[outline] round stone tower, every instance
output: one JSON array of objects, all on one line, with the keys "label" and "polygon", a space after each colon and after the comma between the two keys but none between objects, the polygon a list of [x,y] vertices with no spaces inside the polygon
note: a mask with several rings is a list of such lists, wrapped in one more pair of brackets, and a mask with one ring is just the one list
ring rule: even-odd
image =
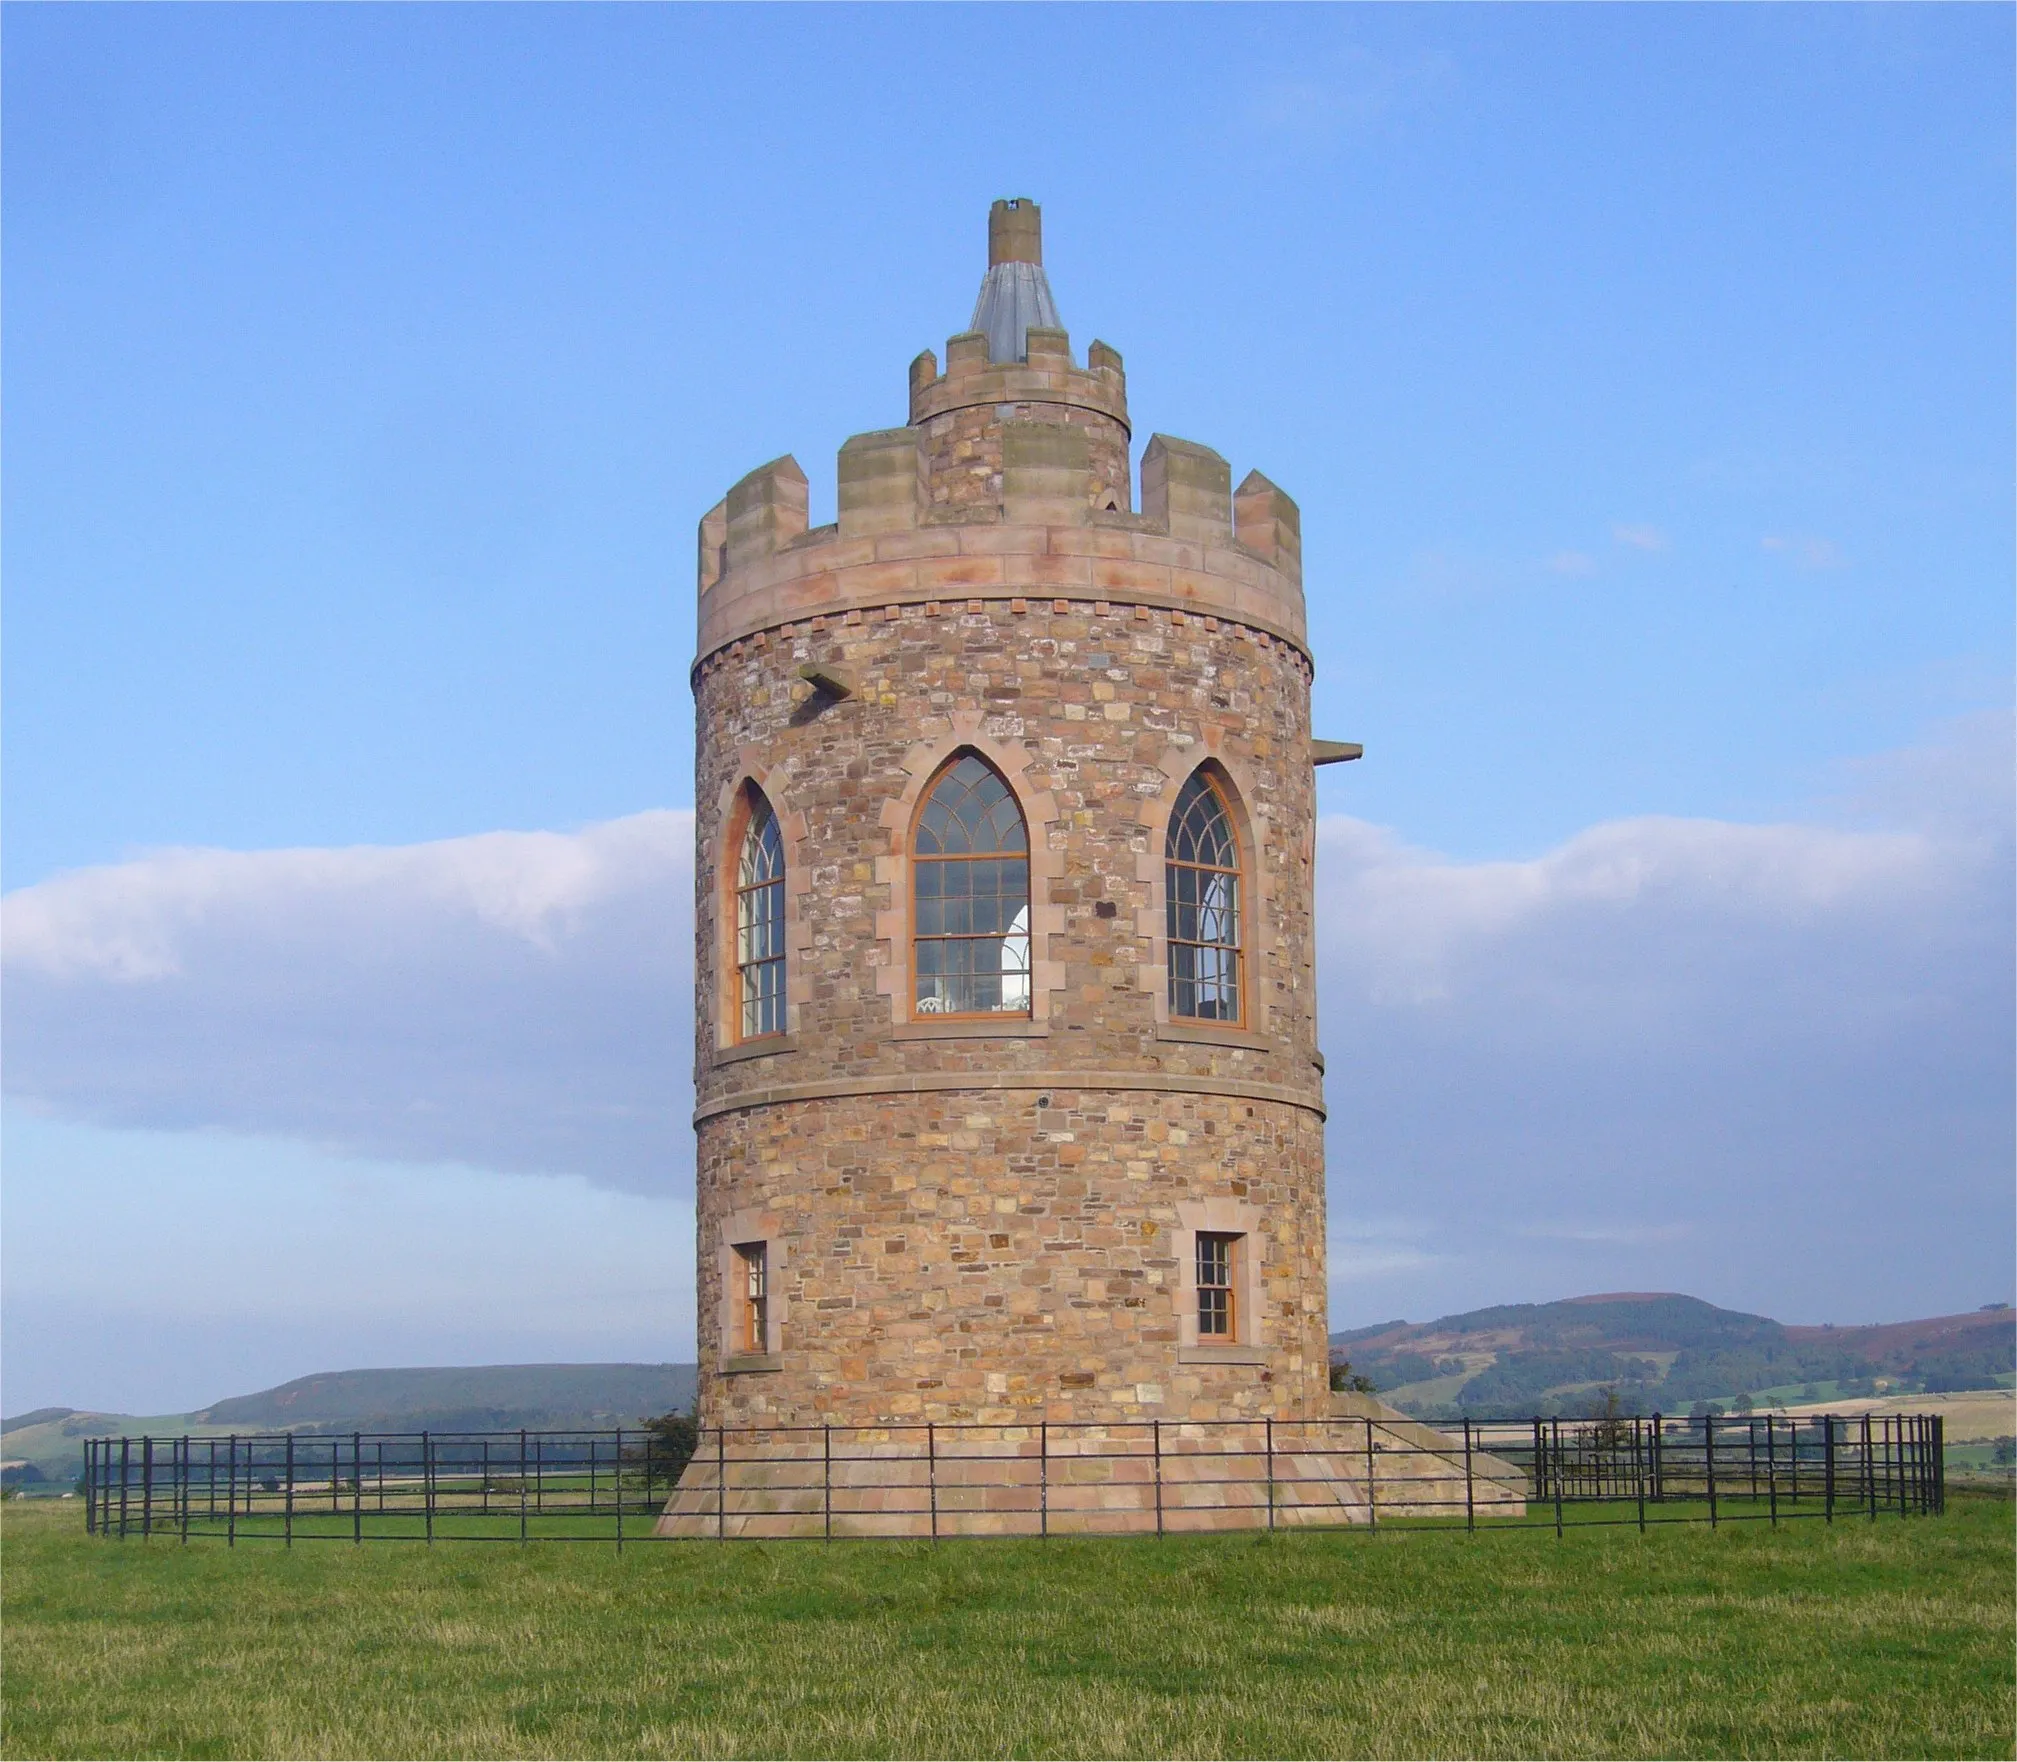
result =
[{"label": "round stone tower", "polygon": [[1209,447],[1156,434],[1142,450],[1137,508],[1122,357],[1098,341],[1076,362],[1042,267],[1038,208],[1018,200],[993,205],[987,270],[970,329],[911,364],[908,425],[853,436],[839,451],[837,524],[808,529],[806,476],[789,456],[751,471],[700,522],[698,565],[696,966],[700,1413],[703,1427],[1319,1419],[1328,1416],[1323,1119],[1312,959],[1313,749],[1297,505],[1256,470],[1239,483]]}]

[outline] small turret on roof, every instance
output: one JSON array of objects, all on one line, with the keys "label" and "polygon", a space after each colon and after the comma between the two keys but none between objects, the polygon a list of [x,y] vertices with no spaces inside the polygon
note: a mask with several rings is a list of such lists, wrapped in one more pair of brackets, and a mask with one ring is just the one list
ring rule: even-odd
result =
[{"label": "small turret on roof", "polygon": [[996,363],[1020,362],[1029,359],[1028,332],[1033,328],[1062,331],[1063,327],[1042,263],[1040,207],[1028,198],[996,199],[989,214],[989,266],[977,299],[970,330],[986,335],[988,359]]}]

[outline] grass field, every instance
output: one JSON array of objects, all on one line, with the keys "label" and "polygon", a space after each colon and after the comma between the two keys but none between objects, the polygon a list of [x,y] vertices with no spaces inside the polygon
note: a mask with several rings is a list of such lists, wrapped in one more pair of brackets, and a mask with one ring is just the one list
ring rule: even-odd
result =
[{"label": "grass field", "polygon": [[244,1546],[92,1541],[73,1502],[11,1503],[4,1508],[4,1751],[10,1756],[1236,1756],[2011,1756],[2017,1716],[2017,1563],[2010,1501],[1959,1495],[1942,1519],[1575,1533],[1362,1532],[1102,1541],[631,1546],[477,1544]]}]

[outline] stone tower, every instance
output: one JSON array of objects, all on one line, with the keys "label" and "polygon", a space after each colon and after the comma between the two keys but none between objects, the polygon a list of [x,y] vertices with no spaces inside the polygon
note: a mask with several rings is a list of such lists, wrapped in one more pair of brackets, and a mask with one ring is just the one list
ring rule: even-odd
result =
[{"label": "stone tower", "polygon": [[1239,482],[1210,447],[1157,434],[1142,449],[1137,507],[1122,357],[1098,340],[1076,361],[1043,269],[1038,207],[1004,200],[989,215],[989,263],[970,328],[910,365],[908,424],[853,436],[838,454],[838,522],[809,529],[806,475],[788,455],[748,473],[699,523],[696,964],[700,1409],[702,1427],[1318,1419],[1334,1413],[1327,1375],[1323,1107],[1313,968],[1313,763],[1353,751],[1313,749],[1297,505],[1257,470]]}]

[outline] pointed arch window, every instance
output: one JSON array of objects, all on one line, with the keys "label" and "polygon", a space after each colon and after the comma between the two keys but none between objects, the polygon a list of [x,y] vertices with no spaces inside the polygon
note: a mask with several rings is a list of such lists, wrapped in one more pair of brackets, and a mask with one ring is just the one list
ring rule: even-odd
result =
[{"label": "pointed arch window", "polygon": [[740,1039],[749,1040],[785,1032],[784,945],[784,857],[778,819],[765,798],[753,792],[738,859],[735,899],[737,995]]},{"label": "pointed arch window", "polygon": [[958,755],[935,778],[916,821],[912,843],[914,1013],[920,1016],[1029,1015],[1031,1007],[1029,866],[1027,826],[1008,784],[984,761],[971,752]]},{"label": "pointed arch window", "polygon": [[1200,769],[1186,781],[1172,814],[1166,845],[1166,880],[1169,1011],[1172,1018],[1238,1023],[1242,1020],[1242,912],[1239,843],[1226,797],[1215,779]]}]

